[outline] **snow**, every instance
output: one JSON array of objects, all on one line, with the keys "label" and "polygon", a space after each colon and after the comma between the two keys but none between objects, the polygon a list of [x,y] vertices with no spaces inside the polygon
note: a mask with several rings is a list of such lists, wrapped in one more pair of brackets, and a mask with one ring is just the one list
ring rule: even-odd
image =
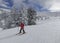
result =
[{"label": "snow", "polygon": [[60,17],[51,17],[50,19],[46,20],[41,20],[43,21],[39,20],[39,22],[37,19],[36,23],[37,21],[37,25],[27,26],[25,26],[25,28],[26,34],[22,35],[14,35],[19,32],[19,27],[14,28],[5,30],[3,32],[1,29],[0,34],[0,43],[60,43]]}]

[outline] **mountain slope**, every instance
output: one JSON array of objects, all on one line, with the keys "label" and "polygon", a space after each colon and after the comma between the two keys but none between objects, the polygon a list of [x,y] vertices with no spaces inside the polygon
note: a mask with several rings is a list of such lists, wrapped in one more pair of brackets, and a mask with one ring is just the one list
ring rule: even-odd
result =
[{"label": "mountain slope", "polygon": [[60,43],[59,39],[60,40],[59,36],[60,38],[60,19],[58,18],[54,18],[46,21],[40,22],[41,21],[38,22],[37,20],[37,25],[27,26],[25,26],[25,28],[26,34],[22,35],[14,35],[19,32],[19,27],[17,27],[13,29],[3,30],[5,31],[0,32],[0,43]]}]

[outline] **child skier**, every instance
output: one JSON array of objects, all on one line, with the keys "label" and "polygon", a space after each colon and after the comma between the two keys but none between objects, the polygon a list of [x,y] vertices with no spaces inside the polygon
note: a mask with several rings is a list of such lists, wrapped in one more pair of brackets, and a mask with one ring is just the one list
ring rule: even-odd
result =
[{"label": "child skier", "polygon": [[24,27],[24,23],[22,21],[20,24],[21,29],[20,27],[20,32],[19,32],[20,34],[22,30],[24,35],[25,32]]}]

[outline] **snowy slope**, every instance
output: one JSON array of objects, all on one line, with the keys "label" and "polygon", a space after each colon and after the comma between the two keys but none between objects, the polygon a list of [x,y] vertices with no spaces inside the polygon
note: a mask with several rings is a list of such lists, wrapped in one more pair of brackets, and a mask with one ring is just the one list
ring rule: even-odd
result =
[{"label": "snowy slope", "polygon": [[60,18],[59,17],[57,18],[53,18],[52,20],[52,18],[49,20],[39,22],[41,21],[37,21],[37,25],[27,26],[25,26],[25,28],[26,34],[22,35],[14,35],[19,32],[19,27],[17,27],[15,28],[2,31],[0,31],[0,43],[60,43]]}]

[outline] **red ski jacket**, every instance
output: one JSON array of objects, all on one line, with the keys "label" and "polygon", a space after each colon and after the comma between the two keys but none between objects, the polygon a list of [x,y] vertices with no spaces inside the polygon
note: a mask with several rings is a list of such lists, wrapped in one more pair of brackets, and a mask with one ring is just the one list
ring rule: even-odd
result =
[{"label": "red ski jacket", "polygon": [[21,29],[24,29],[24,23],[21,23],[20,25]]}]

